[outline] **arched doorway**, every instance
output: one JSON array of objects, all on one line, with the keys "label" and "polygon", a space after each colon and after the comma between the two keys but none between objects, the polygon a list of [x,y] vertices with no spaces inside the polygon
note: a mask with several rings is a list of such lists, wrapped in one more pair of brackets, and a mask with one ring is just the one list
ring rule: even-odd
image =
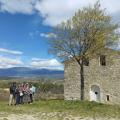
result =
[{"label": "arched doorway", "polygon": [[95,85],[93,85],[91,86],[90,95],[90,100],[93,101],[100,102],[100,90],[99,86]]}]

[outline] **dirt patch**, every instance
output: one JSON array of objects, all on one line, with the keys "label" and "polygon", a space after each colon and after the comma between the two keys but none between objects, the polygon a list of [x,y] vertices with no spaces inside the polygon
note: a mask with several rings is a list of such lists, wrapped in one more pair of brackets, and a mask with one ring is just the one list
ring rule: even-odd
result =
[{"label": "dirt patch", "polygon": [[9,99],[9,90],[7,89],[1,89],[0,87],[0,101],[8,101]]},{"label": "dirt patch", "polygon": [[89,118],[85,118],[78,116],[79,117],[74,117],[71,115],[66,114],[64,113],[56,112],[46,113],[41,112],[37,113],[28,115],[30,114],[14,114],[0,113],[0,120],[120,120],[120,119],[114,118],[91,118],[87,117]]}]

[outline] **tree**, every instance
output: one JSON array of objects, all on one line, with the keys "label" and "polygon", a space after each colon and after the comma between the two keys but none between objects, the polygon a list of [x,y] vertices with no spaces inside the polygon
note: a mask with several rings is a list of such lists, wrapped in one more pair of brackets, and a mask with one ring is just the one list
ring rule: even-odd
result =
[{"label": "tree", "polygon": [[75,60],[78,64],[80,68],[80,72],[81,92],[81,100],[84,100],[84,61],[88,58],[90,59],[99,53],[103,49],[107,46],[111,45],[114,42],[118,40],[119,36],[117,32],[115,31],[119,28],[118,24],[113,23],[111,17],[105,13],[105,10],[101,8],[99,1],[92,6],[86,7],[81,10],[78,10],[73,17],[65,22],[61,23],[61,24],[54,28],[54,32],[52,32],[56,35],[50,40],[50,52],[55,55],[62,59],[62,60],[75,59]]}]

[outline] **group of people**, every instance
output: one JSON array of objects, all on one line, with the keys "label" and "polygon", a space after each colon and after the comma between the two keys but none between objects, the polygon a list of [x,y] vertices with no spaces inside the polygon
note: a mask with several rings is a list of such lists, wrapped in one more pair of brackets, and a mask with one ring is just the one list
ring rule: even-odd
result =
[{"label": "group of people", "polygon": [[35,85],[34,87],[33,85],[28,83],[22,83],[17,85],[14,81],[14,83],[12,83],[9,89],[10,94],[9,101],[9,105],[16,105],[28,103],[33,103],[35,91],[36,91]]}]

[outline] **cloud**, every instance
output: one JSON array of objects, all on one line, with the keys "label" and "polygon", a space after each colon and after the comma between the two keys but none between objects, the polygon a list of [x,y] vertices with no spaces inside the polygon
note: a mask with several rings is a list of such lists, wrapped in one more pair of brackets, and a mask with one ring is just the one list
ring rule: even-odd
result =
[{"label": "cloud", "polygon": [[33,57],[35,58],[30,59],[33,61],[45,61],[49,59],[44,59]]},{"label": "cloud", "polygon": [[[65,20],[70,18],[77,10],[82,8],[82,7],[90,5],[88,4],[93,4],[98,0],[43,0],[38,2],[37,1],[35,8],[36,6],[36,8],[40,13],[44,19],[44,24],[52,26],[54,26],[60,23],[62,22],[60,21],[65,21]],[[107,9],[107,13],[108,12],[111,14],[113,14],[117,12],[120,12],[120,4],[119,0],[101,0],[101,3],[102,7]]]},{"label": "cloud", "polygon": [[22,61],[18,59],[14,59],[6,57],[0,56],[0,68],[7,68],[19,66],[23,65],[23,62]]},{"label": "cloud", "polygon": [[31,67],[40,68],[54,69],[63,69],[63,65],[58,61],[55,59],[45,59],[33,58],[30,64]]},{"label": "cloud", "polygon": [[40,36],[42,37],[49,38],[53,38],[58,37],[53,33],[41,33]]},{"label": "cloud", "polygon": [[116,46],[116,49],[119,50],[120,50],[120,39]]},{"label": "cloud", "polygon": [[120,4],[119,0],[101,0],[101,6],[102,4],[103,8],[106,8],[106,11],[112,14],[119,12],[120,12]]},{"label": "cloud", "polygon": [[60,62],[55,59],[47,59],[33,58],[32,59],[27,61],[27,63],[25,63],[24,59],[23,61],[19,58],[13,58],[2,56],[0,56],[0,68],[5,68],[20,67],[24,67],[22,66],[27,67],[38,68],[42,69],[41,68],[48,69],[52,70],[50,69],[57,70],[63,70],[63,66]]},{"label": "cloud", "polygon": [[32,14],[34,11],[34,5],[36,1],[37,0],[0,0],[1,7],[1,11],[4,12],[8,12],[13,14],[16,13],[17,13]]},{"label": "cloud", "polygon": [[[80,9],[85,6],[88,6],[89,4],[93,4],[98,0],[0,0],[1,8],[0,6],[0,11],[4,12],[8,12],[13,14],[15,13],[32,14],[36,14],[36,13],[40,15],[43,19],[43,24],[51,26],[54,26],[68,19],[72,16],[73,16],[75,12],[79,9]],[[114,14],[118,13],[119,15],[120,11],[120,4],[119,0],[100,0],[102,8],[106,8],[107,13],[108,13],[115,17]]]},{"label": "cloud", "polygon": [[[76,10],[89,3],[90,2],[91,4],[91,0],[43,0],[38,2],[37,1],[35,8],[36,6],[36,10],[38,10],[44,19],[44,24],[45,24],[49,25],[54,26],[62,21],[66,21],[65,20],[70,18],[75,12]],[[94,1],[96,0],[92,0],[92,4]]]},{"label": "cloud", "polygon": [[114,42],[115,43],[111,45],[113,46],[109,47],[116,50],[119,50],[120,52],[120,39],[118,41]]},{"label": "cloud", "polygon": [[5,53],[16,55],[21,55],[24,54],[20,51],[15,51],[3,48],[0,48],[0,52]]}]

